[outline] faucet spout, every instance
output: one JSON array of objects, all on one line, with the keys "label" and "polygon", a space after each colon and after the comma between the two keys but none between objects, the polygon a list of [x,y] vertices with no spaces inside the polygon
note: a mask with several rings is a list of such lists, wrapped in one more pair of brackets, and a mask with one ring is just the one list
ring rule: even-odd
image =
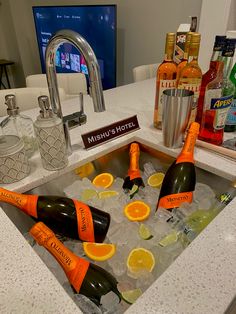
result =
[{"label": "faucet spout", "polygon": [[94,110],[96,112],[100,112],[105,111],[105,105],[102,87],[99,65],[98,64],[97,59],[91,47],[85,39],[79,34],[71,30],[64,29],[59,31],[52,37],[48,43],[46,50],[46,73],[50,97],[53,112],[61,118],[63,118],[58,88],[55,65],[55,60],[56,52],[59,46],[64,43],[69,43],[76,47],[84,57],[86,64],[88,68],[89,78],[89,88],[90,94],[93,100]]}]

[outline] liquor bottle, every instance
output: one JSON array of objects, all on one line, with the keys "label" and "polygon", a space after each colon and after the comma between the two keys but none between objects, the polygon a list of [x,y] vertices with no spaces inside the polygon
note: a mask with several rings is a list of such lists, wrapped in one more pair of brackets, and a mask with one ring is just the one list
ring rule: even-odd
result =
[{"label": "liquor bottle", "polygon": [[189,123],[188,128],[191,123],[195,121],[197,110],[197,105],[200,89],[202,77],[202,72],[198,64],[198,56],[199,52],[200,40],[201,37],[199,33],[192,33],[191,38],[189,50],[188,61],[184,68],[182,70],[179,77],[178,84],[178,88],[181,89],[185,89],[190,90],[194,92],[194,100],[192,106],[191,115],[189,119]]},{"label": "liquor bottle", "polygon": [[230,79],[232,83],[233,83],[235,87],[235,91],[232,103],[227,115],[224,131],[227,132],[235,132],[236,130],[236,63],[235,63],[230,75]]},{"label": "liquor bottle", "polygon": [[183,68],[184,68],[188,61],[189,45],[190,47],[191,36],[192,32],[188,32],[186,36],[184,48],[184,53],[183,58],[179,64],[177,66],[177,77],[176,82],[177,80],[177,84],[178,86],[178,82],[180,75],[180,74]]},{"label": "liquor bottle", "polygon": [[58,240],[53,232],[46,225],[41,222],[38,222],[31,228],[30,233],[37,243],[42,246],[49,251],[49,252],[57,261],[63,269],[71,285],[76,293],[79,293],[84,295],[99,306],[101,297],[112,291],[121,299],[120,294],[117,288],[117,280],[108,272],[104,269],[84,259],[79,257],[72,252],[66,247]]},{"label": "liquor bottle", "polygon": [[15,95],[10,94],[5,96],[5,103],[7,107],[7,111],[8,117],[5,118],[1,123],[2,128],[5,135],[15,135],[20,137],[24,141],[24,145],[27,156],[30,157],[33,155],[37,148],[37,144],[33,126],[33,122],[31,118],[25,115],[22,115],[19,110],[19,107],[17,107]]},{"label": "liquor bottle", "polygon": [[200,89],[199,99],[198,100],[197,109],[196,122],[201,123],[203,109],[205,92],[207,84],[216,78],[218,71],[219,64],[221,60],[222,52],[225,43],[226,37],[227,36],[215,36],[215,41],[213,49],[212,58],[211,56],[210,66],[208,70],[202,77],[202,81]]},{"label": "liquor bottle", "polygon": [[166,38],[165,52],[165,56],[164,60],[160,65],[157,70],[156,85],[155,108],[154,109],[154,127],[161,129],[162,127],[162,96],[163,90],[173,88],[177,87],[176,86],[177,65],[176,64],[173,60],[174,49],[175,43],[175,33],[167,33]]},{"label": "liquor bottle", "polygon": [[199,139],[216,145],[221,145],[223,142],[224,128],[227,114],[232,102],[234,93],[234,87],[233,83],[229,80],[229,70],[231,67],[232,59],[234,52],[234,45],[231,40],[227,39],[224,47],[222,53],[222,58],[223,66],[222,63],[219,67],[217,77],[206,86],[206,90],[205,94],[204,103],[203,113],[200,132]]},{"label": "liquor bottle", "polygon": [[184,145],[181,152],[177,158],[168,169],[164,178],[161,188],[157,205],[157,209],[161,207],[166,209],[170,211],[175,207],[179,207],[181,203],[186,202],[192,203],[193,192],[195,188],[196,176],[193,155],[194,151],[194,147],[198,134],[200,125],[194,121],[190,126]]},{"label": "liquor bottle", "polygon": [[109,214],[91,206],[90,207],[80,201],[61,196],[43,196],[22,194],[10,191],[0,187],[0,201],[13,205],[20,209],[28,215],[32,216],[37,221],[41,221],[48,225],[55,232],[64,236],[71,238],[89,242],[103,242],[109,227],[110,221],[110,216]]}]

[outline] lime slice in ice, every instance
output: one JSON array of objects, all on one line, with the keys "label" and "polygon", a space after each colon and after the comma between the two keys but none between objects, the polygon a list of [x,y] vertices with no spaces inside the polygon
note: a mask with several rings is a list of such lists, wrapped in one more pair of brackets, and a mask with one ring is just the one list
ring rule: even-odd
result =
[{"label": "lime slice in ice", "polygon": [[142,294],[142,293],[141,289],[133,289],[135,290],[130,290],[122,292],[121,291],[121,295],[123,299],[123,300],[130,304],[133,304]]},{"label": "lime slice in ice", "polygon": [[138,193],[139,189],[138,185],[134,184],[132,188],[129,193],[130,199],[132,199],[135,194]]},{"label": "lime slice in ice", "polygon": [[81,195],[81,199],[82,201],[86,201],[97,197],[98,195],[96,191],[97,190],[90,189],[87,189],[83,190],[83,191]]},{"label": "lime slice in ice", "polygon": [[145,240],[149,240],[149,239],[153,238],[153,234],[152,236],[150,229],[144,224],[140,224],[139,230],[139,234],[141,238]]},{"label": "lime slice in ice", "polygon": [[165,247],[170,245],[178,241],[178,233],[175,231],[173,231],[173,232],[169,234],[160,240],[159,243],[160,246]]},{"label": "lime slice in ice", "polygon": [[101,199],[113,197],[118,195],[120,194],[116,191],[110,190],[106,190],[108,191],[103,191],[99,192],[99,198]]}]

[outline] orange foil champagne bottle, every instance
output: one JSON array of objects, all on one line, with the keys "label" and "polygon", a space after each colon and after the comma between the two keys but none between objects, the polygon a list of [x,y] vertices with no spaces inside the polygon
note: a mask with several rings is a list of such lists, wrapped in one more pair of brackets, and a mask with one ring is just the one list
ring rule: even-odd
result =
[{"label": "orange foil champagne bottle", "polygon": [[167,33],[166,38],[165,52],[165,56],[164,60],[160,65],[157,70],[156,85],[156,94],[155,98],[154,117],[154,127],[161,129],[162,127],[162,94],[165,89],[175,88],[176,86],[177,65],[176,64],[173,60],[174,51],[175,43],[175,33]]},{"label": "orange foil champagne bottle", "polygon": [[38,222],[31,228],[30,233],[37,243],[47,249],[50,253],[57,261],[63,269],[71,285],[76,293],[82,294],[98,305],[100,305],[100,301],[102,296],[112,291],[120,298],[120,294],[117,288],[117,281],[112,275],[102,268],[96,265],[91,263],[84,259],[79,257],[72,252],[66,247],[58,240],[53,232],[46,225],[41,222]]},{"label": "orange foil champagne bottle", "polygon": [[110,222],[110,216],[109,214],[91,206],[89,206],[79,201],[62,196],[42,196],[21,194],[0,188],[0,202],[8,203],[18,208],[38,221],[41,221],[45,223],[57,233],[67,237],[77,239],[88,242],[103,242],[106,236]]},{"label": "orange foil champagne bottle", "polygon": [[133,186],[136,185],[138,190],[139,187],[143,187],[145,186],[143,181],[141,177],[139,166],[139,161],[140,151],[139,144],[137,143],[131,143],[129,151],[130,161],[129,169],[128,170],[128,174],[124,181],[123,186],[124,191],[127,192],[130,190],[132,190]]},{"label": "orange foil champagne bottle", "polygon": [[158,202],[157,209],[161,207],[166,209],[170,211],[174,208],[179,207],[181,203],[186,202],[192,203],[193,192],[195,188],[196,180],[196,176],[193,156],[194,152],[194,148],[199,131],[200,125],[195,122],[191,123],[184,145],[181,152],[177,158],[167,171],[162,184],[161,188]]},{"label": "orange foil champagne bottle", "polygon": [[191,37],[188,56],[188,61],[181,71],[178,80],[177,85],[179,89],[185,89],[190,90],[194,92],[194,99],[192,107],[191,115],[189,121],[189,125],[193,122],[194,122],[196,117],[197,111],[197,106],[202,78],[202,72],[198,64],[198,58],[200,43],[200,38],[201,38],[199,33],[191,33]]}]

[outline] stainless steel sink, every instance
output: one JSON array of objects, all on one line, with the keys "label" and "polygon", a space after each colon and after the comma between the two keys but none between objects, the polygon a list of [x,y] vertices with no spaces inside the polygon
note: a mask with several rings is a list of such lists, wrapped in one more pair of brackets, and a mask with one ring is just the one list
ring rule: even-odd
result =
[{"label": "stainless steel sink", "polygon": [[[122,147],[94,160],[93,163],[95,170],[89,179],[92,179],[97,174],[104,172],[108,172],[112,173],[114,177],[118,177],[125,178],[129,164],[129,144]],[[27,192],[27,194],[54,195],[64,195],[64,188],[80,178],[73,171]],[[151,161],[154,166],[161,163],[164,171],[166,171],[168,167],[172,162],[174,158],[167,155],[142,144],[140,144],[140,148],[141,152],[140,157],[140,168],[142,171],[144,163]],[[197,182],[201,182],[208,185],[218,194],[228,190],[230,186],[230,181],[211,173],[197,167],[196,169],[197,177]],[[10,205],[5,204],[1,204],[4,211],[20,231],[22,233],[26,233],[34,223],[33,219],[29,217],[19,210]]]}]

